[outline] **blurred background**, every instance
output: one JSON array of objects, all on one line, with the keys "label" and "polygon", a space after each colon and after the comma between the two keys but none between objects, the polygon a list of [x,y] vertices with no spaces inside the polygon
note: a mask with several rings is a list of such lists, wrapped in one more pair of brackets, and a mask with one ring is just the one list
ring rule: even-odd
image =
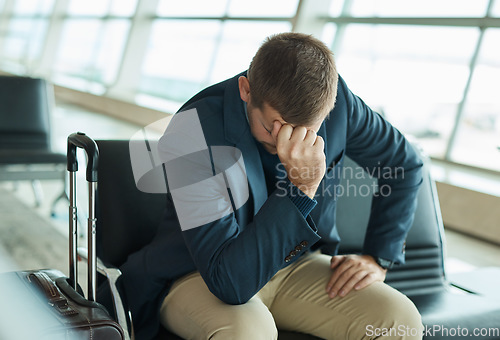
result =
[{"label": "blurred background", "polygon": [[[81,129],[94,138],[128,139],[139,129],[178,110],[182,103],[202,89],[247,69],[254,54],[266,36],[280,32],[293,31],[312,34],[323,41],[334,52],[339,72],[353,92],[421,147],[433,160],[432,172],[437,183],[451,255],[467,269],[467,263],[475,266],[500,265],[500,122],[500,0],[490,0],[229,0],[0,0],[0,73],[44,78],[54,84],[55,104],[52,114],[53,148],[65,152],[67,134]],[[61,224],[60,230],[66,234],[66,220],[48,217],[49,203],[43,203],[36,211],[52,224]],[[33,203],[32,194],[21,185],[13,185],[16,196],[30,207]],[[45,195],[52,198],[60,191],[56,184],[43,183]],[[464,247],[462,242],[476,242]],[[489,250],[485,256],[479,250]]]}]

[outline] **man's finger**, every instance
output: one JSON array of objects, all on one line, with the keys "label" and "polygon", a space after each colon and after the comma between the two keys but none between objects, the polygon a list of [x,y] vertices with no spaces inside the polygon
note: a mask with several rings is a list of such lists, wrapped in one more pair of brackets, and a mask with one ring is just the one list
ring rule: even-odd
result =
[{"label": "man's finger", "polygon": [[305,138],[304,141],[306,143],[309,145],[314,145],[315,141],[316,143],[317,136],[316,132],[312,130],[308,130]]},{"label": "man's finger", "polygon": [[364,278],[357,283],[354,287],[355,290],[360,290],[370,285],[374,282],[377,281],[374,276],[373,273],[368,273]]},{"label": "man's finger", "polygon": [[322,137],[321,136],[317,136],[315,141],[313,145],[317,147],[322,150],[324,150],[324,141]]},{"label": "man's finger", "polygon": [[338,282],[340,278],[344,273],[346,271],[352,266],[352,263],[347,262],[346,263],[345,258],[335,269],[333,272],[331,277],[326,287],[326,291],[329,292],[333,287]]},{"label": "man's finger", "polygon": [[354,287],[368,275],[369,275],[367,271],[356,271],[350,278],[338,291],[338,295],[342,297],[346,296]]},{"label": "man's finger", "polygon": [[303,142],[307,134],[307,130],[305,127],[301,126],[295,126],[297,127],[293,128],[293,132],[291,138],[292,141],[299,142],[297,143]]},{"label": "man's finger", "polygon": [[341,255],[336,255],[338,256],[332,256],[331,260],[331,264],[330,265],[331,269],[333,269],[337,267],[339,265],[344,261],[345,261],[346,257]]},{"label": "man's finger", "polygon": [[[355,268],[351,267],[346,267],[350,265],[349,263],[345,263],[337,268],[331,278],[327,286],[331,288],[326,290],[331,298],[332,298],[338,295],[341,289],[352,277],[356,273]],[[340,275],[337,275],[337,271],[340,269],[344,269]]]},{"label": "man's finger", "polygon": [[287,124],[283,125],[282,125],[277,136],[277,145],[283,145],[289,141],[292,135],[293,129],[294,128],[290,125]]}]

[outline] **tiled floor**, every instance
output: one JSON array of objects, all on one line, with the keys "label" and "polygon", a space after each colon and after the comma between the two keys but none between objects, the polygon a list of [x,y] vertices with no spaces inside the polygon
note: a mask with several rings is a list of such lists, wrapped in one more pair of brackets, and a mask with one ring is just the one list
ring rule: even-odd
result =
[{"label": "tiled floor", "polygon": [[[60,103],[53,114],[52,127],[54,149],[65,153],[67,135],[73,132],[82,131],[96,139],[128,139],[141,127],[105,116],[85,111],[75,106]],[[454,273],[468,271],[480,267],[500,267],[500,246],[474,239],[446,229],[447,249],[447,259],[446,264],[448,273]],[[32,209],[45,219],[50,221],[61,234],[67,236],[67,202],[62,201],[56,206],[56,217],[50,217],[50,204],[63,188],[63,183],[55,181],[43,181],[42,186],[45,196],[42,206]],[[15,195],[29,206],[34,206],[34,197],[28,182],[22,182],[17,185],[17,189],[13,191]],[[83,176],[79,180],[79,201],[84,208],[86,200],[84,180]],[[14,186],[10,183],[0,183],[0,187],[13,190]]]}]

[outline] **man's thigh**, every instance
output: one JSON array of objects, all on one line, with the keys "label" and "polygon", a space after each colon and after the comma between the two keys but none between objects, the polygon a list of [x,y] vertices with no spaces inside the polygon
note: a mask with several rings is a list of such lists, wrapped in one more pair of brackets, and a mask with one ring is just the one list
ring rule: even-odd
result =
[{"label": "man's thigh", "polygon": [[[284,279],[280,283],[280,287],[269,307],[279,329],[303,332],[327,339],[367,339],[374,338],[383,333],[385,328],[392,329],[393,335],[392,339],[401,338],[422,338],[419,332],[421,325],[420,316],[414,304],[404,295],[384,283],[377,282],[359,291],[352,291],[344,297],[329,298],[325,289],[332,272],[330,268],[330,256],[314,253],[309,255],[289,271]],[[414,337],[405,337],[407,333],[417,335]]]},{"label": "man's thigh", "polygon": [[185,339],[264,339],[277,339],[277,330],[271,313],[257,295],[244,304],[240,305],[230,305],[223,302],[211,293],[199,273],[195,272],[187,275],[176,281],[162,304],[160,312],[162,325],[172,332]]}]

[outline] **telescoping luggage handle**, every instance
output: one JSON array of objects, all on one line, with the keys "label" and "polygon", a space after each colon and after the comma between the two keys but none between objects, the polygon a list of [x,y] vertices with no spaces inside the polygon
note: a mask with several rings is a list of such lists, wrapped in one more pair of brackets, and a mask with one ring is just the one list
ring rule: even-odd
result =
[{"label": "telescoping luggage handle", "polygon": [[97,145],[90,137],[81,132],[70,134],[67,141],[67,168],[70,174],[69,189],[69,197],[70,201],[69,214],[69,221],[70,233],[69,238],[70,258],[69,262],[70,270],[70,281],[76,291],[78,284],[77,259],[77,240],[78,236],[77,229],[76,185],[76,173],[78,169],[77,155],[76,151],[77,147],[85,150],[88,159],[86,177],[89,187],[89,198],[88,235],[88,300],[92,301],[96,300],[96,275],[97,270],[96,241],[95,195],[96,194],[97,174],[98,161],[99,153]]}]

